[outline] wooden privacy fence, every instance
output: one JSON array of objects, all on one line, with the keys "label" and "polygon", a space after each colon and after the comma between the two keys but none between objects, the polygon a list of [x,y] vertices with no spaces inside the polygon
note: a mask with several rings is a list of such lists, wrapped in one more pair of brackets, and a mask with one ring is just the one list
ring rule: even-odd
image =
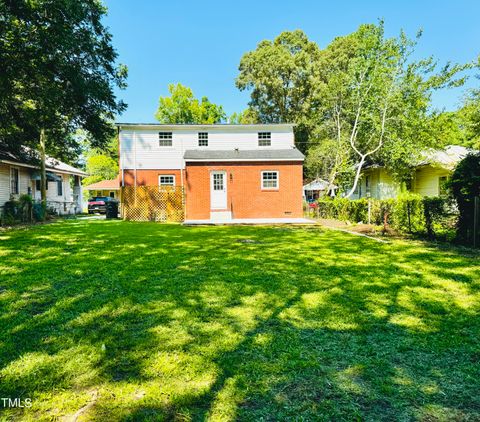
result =
[{"label": "wooden privacy fence", "polygon": [[121,208],[122,216],[125,220],[140,221],[173,222],[180,222],[184,220],[184,193],[182,187],[158,186],[130,186],[122,188],[122,194],[121,198],[122,204]]}]

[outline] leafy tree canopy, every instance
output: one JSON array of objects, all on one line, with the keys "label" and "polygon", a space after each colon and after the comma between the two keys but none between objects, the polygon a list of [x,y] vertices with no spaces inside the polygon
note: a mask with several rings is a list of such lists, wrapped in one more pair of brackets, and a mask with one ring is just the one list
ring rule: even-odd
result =
[{"label": "leafy tree canopy", "polygon": [[117,177],[119,172],[118,162],[108,155],[99,154],[97,155],[92,155],[87,158],[86,165],[86,170],[89,176],[85,178],[82,182],[84,186],[106,179],[109,180],[113,179]]},{"label": "leafy tree canopy", "polygon": [[315,42],[310,41],[302,30],[284,32],[272,41],[266,40],[260,42],[255,50],[248,52],[241,58],[236,85],[241,90],[250,90],[251,96],[249,107],[258,114],[259,123],[296,123],[296,137],[299,149],[304,151],[311,127],[311,116],[314,109],[312,101],[316,83],[316,79],[320,50]]},{"label": "leafy tree canopy", "polygon": [[7,0],[0,3],[0,58],[2,65],[2,77],[0,81],[0,136],[14,148],[18,148],[22,144],[36,144],[42,129],[46,132],[46,150],[61,157],[78,151],[78,143],[75,137],[69,135],[79,128],[88,132],[93,145],[100,147],[109,140],[114,130],[110,123],[116,114],[124,110],[127,105],[117,100],[113,91],[114,87],[125,88],[126,66],[115,66],[117,55],[112,45],[111,35],[101,22],[107,11],[99,0],[55,0],[17,1]]},{"label": "leafy tree canopy", "polygon": [[248,108],[243,111],[238,113],[234,112],[229,118],[229,123],[232,124],[253,124],[260,123],[259,117],[255,110],[251,109],[252,108]]},{"label": "leafy tree canopy", "polygon": [[194,97],[193,91],[189,88],[179,83],[177,84],[169,84],[168,89],[171,96],[160,97],[159,102],[159,106],[155,116],[160,123],[169,124],[207,124],[220,123],[227,118],[222,106],[210,102],[207,97],[203,97],[200,101]]}]

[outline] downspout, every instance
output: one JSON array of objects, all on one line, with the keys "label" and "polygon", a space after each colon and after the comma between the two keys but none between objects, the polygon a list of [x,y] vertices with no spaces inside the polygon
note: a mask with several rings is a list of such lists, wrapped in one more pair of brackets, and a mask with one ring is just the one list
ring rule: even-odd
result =
[{"label": "downspout", "polygon": [[124,185],[124,158],[122,152],[120,138],[120,127],[117,127],[117,139],[119,154],[119,164],[121,171],[121,186],[123,189]]},{"label": "downspout", "polygon": [[134,200],[135,208],[137,205],[137,189],[136,191],[137,185],[137,153],[136,148],[137,144],[136,139],[136,132],[135,130],[133,134],[134,150]]},{"label": "downspout", "polygon": [[186,193],[184,183],[184,170],[186,173],[186,167],[184,157],[184,140],[182,136],[181,138],[181,170],[180,168],[182,195],[182,200],[184,207],[184,218],[185,220],[187,208],[186,207]]}]

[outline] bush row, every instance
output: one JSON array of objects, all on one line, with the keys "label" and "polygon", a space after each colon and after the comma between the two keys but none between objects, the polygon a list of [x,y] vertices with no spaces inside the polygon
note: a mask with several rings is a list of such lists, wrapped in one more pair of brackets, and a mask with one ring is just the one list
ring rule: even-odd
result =
[{"label": "bush row", "polygon": [[455,236],[455,222],[458,214],[450,199],[439,197],[423,197],[418,194],[400,194],[397,198],[383,200],[362,198],[357,200],[352,200],[345,198],[323,199],[318,200],[316,211],[319,218],[329,218],[356,223],[369,223],[377,225],[382,225],[386,228],[390,227],[400,232],[425,235],[431,238],[445,238],[449,240]]},{"label": "bush row", "polygon": [[[20,196],[18,200],[12,198],[4,204],[3,209],[0,215],[0,225],[11,225],[22,222],[43,221],[44,211],[41,203],[35,203],[30,195],[25,194]],[[51,209],[47,209],[47,218],[55,214],[55,210]]]}]

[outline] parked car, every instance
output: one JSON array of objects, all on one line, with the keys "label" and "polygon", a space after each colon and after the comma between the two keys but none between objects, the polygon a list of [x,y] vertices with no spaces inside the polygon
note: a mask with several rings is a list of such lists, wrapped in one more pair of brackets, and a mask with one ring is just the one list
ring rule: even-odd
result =
[{"label": "parked car", "polygon": [[88,212],[89,214],[98,213],[105,214],[106,212],[106,206],[107,202],[119,202],[117,199],[106,196],[102,196],[100,197],[93,197],[88,200]]}]

